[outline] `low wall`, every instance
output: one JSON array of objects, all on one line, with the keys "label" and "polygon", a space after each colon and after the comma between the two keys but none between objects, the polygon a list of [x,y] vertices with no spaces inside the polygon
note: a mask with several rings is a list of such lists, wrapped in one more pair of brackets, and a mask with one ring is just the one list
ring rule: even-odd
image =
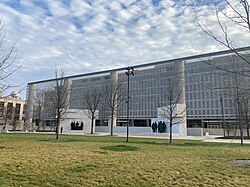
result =
[{"label": "low wall", "polygon": [[[208,135],[214,135],[223,136],[223,129],[221,128],[204,128],[203,130],[205,134],[206,132],[210,134]],[[229,136],[240,136],[240,131],[238,128],[237,130],[233,129],[231,130],[230,131]],[[247,130],[245,128],[244,130],[244,136],[248,135],[247,134]],[[228,135],[226,131],[225,133],[226,137]]]},{"label": "low wall", "polygon": [[[85,115],[89,112],[87,110],[83,110],[69,109],[66,114],[63,118],[61,122],[61,127],[63,127],[63,132],[66,133],[90,133],[91,131],[91,119],[86,116],[88,115]],[[82,130],[72,130],[71,123],[74,122],[78,122],[80,126],[82,122],[83,123],[83,127]],[[93,131],[94,133],[95,131],[95,124],[94,122]]]},{"label": "low wall", "polygon": [[[11,125],[7,124],[5,128],[6,129],[4,129],[4,125],[0,125],[0,131],[3,130],[9,130],[13,130],[13,125]],[[17,131],[22,130],[23,130],[23,122],[21,122],[17,124],[15,130],[19,130]]]},{"label": "low wall", "polygon": [[106,132],[104,133],[109,132],[110,132],[110,127],[108,126],[95,126],[95,132],[98,132],[96,133],[101,132]]},{"label": "low wall", "polygon": [[[223,136],[223,129],[217,128],[187,128],[187,136],[201,136],[210,135]],[[129,127],[129,133],[140,134],[150,134],[159,135],[162,133],[153,133],[151,127]],[[95,129],[96,132],[99,132],[110,133],[110,126],[96,126]],[[127,131],[127,127],[116,127],[118,126],[114,127],[114,133],[121,133],[125,134]],[[230,136],[234,136],[235,134],[235,131],[231,131],[230,134]],[[236,133],[236,135],[239,135],[239,130],[237,130]],[[244,131],[244,135],[247,135],[246,130]],[[173,135],[176,135],[176,133],[173,133]],[[163,133],[166,134],[168,133]],[[227,136],[227,133],[226,134]]]},{"label": "low wall", "polygon": [[[153,133],[152,128],[150,127],[129,127],[129,133],[136,134],[152,134],[156,135],[165,134],[170,134],[168,133]],[[96,126],[95,128],[95,132],[101,132],[110,133],[111,127],[109,126]],[[127,133],[127,128],[126,126],[122,127],[118,126],[115,126],[113,130],[114,133],[118,133],[125,134]],[[179,133],[177,133],[173,132],[173,135],[178,135],[179,137]]]},{"label": "low wall", "polygon": [[217,128],[204,128],[203,131],[205,133],[209,133],[207,134],[211,135],[223,136],[223,129]]},{"label": "low wall", "polygon": [[201,128],[187,128],[187,136],[203,136],[203,129]]},{"label": "low wall", "polygon": [[[147,133],[151,133],[152,131],[151,127],[129,127],[129,133],[142,133],[146,134]],[[96,126],[95,129],[96,132],[106,132],[106,133],[110,132],[111,128],[110,126]],[[113,128],[113,132],[116,133],[126,133],[127,131],[127,127],[117,127],[117,126]]]}]

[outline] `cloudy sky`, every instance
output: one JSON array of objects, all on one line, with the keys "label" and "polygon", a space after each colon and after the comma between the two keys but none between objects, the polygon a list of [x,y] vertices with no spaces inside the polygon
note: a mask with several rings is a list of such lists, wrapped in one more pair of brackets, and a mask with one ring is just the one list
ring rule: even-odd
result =
[{"label": "cloudy sky", "polygon": [[[216,51],[225,49],[204,34],[194,21],[194,12],[196,12],[209,27],[217,34],[216,20],[214,16],[212,4],[206,0],[103,0],[0,0],[0,14],[5,21],[8,41],[17,41],[16,47],[19,57],[19,61],[25,62],[22,68],[13,76],[12,81],[18,84],[53,78],[53,70],[55,66],[59,64],[67,68],[68,75],[78,74],[134,65],[150,62],[181,57],[203,53]],[[233,27],[232,34],[232,38],[236,46],[242,47],[248,45],[247,35],[241,34],[239,29]],[[228,8],[226,6],[222,6],[223,10]]]}]

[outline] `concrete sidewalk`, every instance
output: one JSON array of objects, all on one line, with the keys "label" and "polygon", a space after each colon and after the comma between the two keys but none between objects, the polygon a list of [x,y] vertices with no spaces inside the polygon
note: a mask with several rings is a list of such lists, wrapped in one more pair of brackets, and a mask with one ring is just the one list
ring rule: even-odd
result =
[{"label": "concrete sidewalk", "polygon": [[[238,139],[211,139],[209,140],[203,140],[203,142],[210,142],[225,143],[236,143],[240,144],[240,140]],[[250,140],[243,140],[243,143],[246,144],[250,144]]]},{"label": "concrete sidewalk", "polygon": [[[169,134],[167,133],[152,133],[144,134],[140,133],[136,134],[134,133],[130,133],[129,136],[130,137],[148,138],[150,138],[165,139],[169,139]],[[173,139],[180,139],[197,140],[209,140],[214,139],[220,136],[215,136],[211,135],[207,136],[175,136],[174,134]],[[121,134],[114,134],[120,137],[126,137],[126,134],[122,133],[124,134],[119,133]]]},{"label": "concrete sidewalk", "polygon": [[[209,135],[207,136],[174,136],[173,139],[193,140],[201,140],[203,142],[209,142],[226,143],[236,143],[240,144],[240,140],[238,139],[215,139],[222,136]],[[163,133],[159,134],[130,134],[129,137],[147,138],[167,139],[169,139],[169,137],[166,133]],[[244,140],[243,144],[250,144],[250,140]],[[122,137],[126,137],[126,134],[119,134],[116,136]],[[110,134],[105,134],[108,135]]]},{"label": "concrete sidewalk", "polygon": [[[227,143],[239,143],[240,145],[240,140],[238,139],[215,139],[222,136],[207,135],[209,136],[173,136],[173,139],[194,140],[200,140],[204,142],[208,142]],[[143,133],[145,134],[139,133],[131,133],[130,132],[129,137],[148,138],[165,139],[169,139],[169,134],[165,133]],[[94,134],[86,133],[63,133],[61,134],[68,135],[81,135],[100,136],[108,136],[111,134],[109,133],[101,133],[95,132]],[[47,134],[55,134],[55,132],[21,132],[24,133],[28,133]],[[128,135],[124,133],[117,133],[113,135],[116,136],[121,137],[125,137]],[[244,144],[250,144],[250,140],[244,140]],[[19,132],[11,131],[7,133],[21,133]]]}]

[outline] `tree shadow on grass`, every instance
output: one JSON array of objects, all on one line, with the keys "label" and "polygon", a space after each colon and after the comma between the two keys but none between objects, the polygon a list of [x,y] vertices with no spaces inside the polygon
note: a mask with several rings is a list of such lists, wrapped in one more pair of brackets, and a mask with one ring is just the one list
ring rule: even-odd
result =
[{"label": "tree shadow on grass", "polygon": [[[108,143],[125,143],[125,139],[124,137],[108,136],[84,136],[86,135],[80,136],[62,135],[61,134],[58,141],[53,137],[51,136],[45,139],[41,139],[38,141],[47,142],[87,142]],[[142,138],[131,138],[131,140],[126,144],[156,144],[156,146],[158,141],[159,143],[159,140],[154,140],[152,139],[146,140]]]},{"label": "tree shadow on grass", "polygon": [[93,163],[84,165],[72,166],[71,168],[67,169],[72,172],[84,172],[92,170],[96,170],[100,167],[96,164]]},{"label": "tree shadow on grass", "polygon": [[110,146],[100,147],[100,149],[114,151],[122,152],[127,151],[138,151],[139,149],[138,147],[125,145],[113,145],[115,146]]},{"label": "tree shadow on grass", "polygon": [[74,138],[70,139],[61,139],[57,140],[54,138],[51,138],[47,139],[43,139],[39,141],[44,142],[62,142],[60,143],[65,142],[81,142],[84,140],[78,139],[72,139]]},{"label": "tree shadow on grass", "polygon": [[142,141],[143,139],[142,140],[134,141],[130,141],[127,143],[136,144],[142,144],[153,145],[157,145],[161,142],[163,141],[156,141],[158,140],[152,141]]}]

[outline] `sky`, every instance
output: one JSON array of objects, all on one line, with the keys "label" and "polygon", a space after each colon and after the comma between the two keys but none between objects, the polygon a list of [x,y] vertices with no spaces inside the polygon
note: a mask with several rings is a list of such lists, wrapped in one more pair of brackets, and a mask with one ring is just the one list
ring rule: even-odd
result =
[{"label": "sky", "polygon": [[[80,74],[129,66],[193,55],[227,49],[210,38],[200,29],[195,21],[195,14],[199,15],[201,19],[214,32],[220,36],[214,14],[212,3],[208,0],[107,0],[0,0],[0,14],[5,22],[7,42],[16,41],[16,46],[18,57],[17,62],[24,62],[23,67],[13,75],[11,80],[14,84],[24,86],[30,82],[53,78],[54,70],[56,66],[63,66],[66,70],[68,75]],[[230,31],[232,34],[232,40],[237,47],[241,47],[249,45],[248,33],[242,33],[242,29],[233,26]],[[227,9],[227,6],[221,6],[221,9]],[[25,91],[21,95],[25,96]]]}]

